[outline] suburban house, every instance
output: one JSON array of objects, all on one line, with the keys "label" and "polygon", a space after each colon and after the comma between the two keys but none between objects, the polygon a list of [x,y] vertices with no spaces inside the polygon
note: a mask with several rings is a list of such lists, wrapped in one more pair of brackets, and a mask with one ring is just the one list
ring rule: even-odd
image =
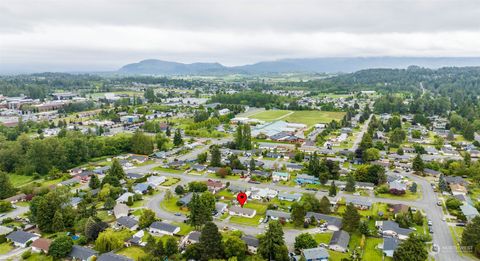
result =
[{"label": "suburban house", "polygon": [[133,187],[133,191],[137,194],[146,194],[148,192],[150,185],[147,183],[139,183],[137,184]]},{"label": "suburban house", "polygon": [[286,167],[287,171],[301,171],[303,168],[303,166],[298,164],[297,164],[290,163],[286,164]]},{"label": "suburban house", "polygon": [[122,228],[126,228],[130,230],[137,230],[138,226],[138,221],[132,217],[128,216],[122,216],[116,220],[116,222],[115,226],[120,229]]},{"label": "suburban house", "polygon": [[256,214],[256,210],[254,209],[247,208],[243,208],[239,206],[231,206],[229,209],[229,214],[233,216],[240,216],[244,217],[253,218]]},{"label": "suburban house", "polygon": [[180,227],[163,222],[157,221],[156,221],[152,223],[149,228],[149,232],[153,234],[160,235],[158,234],[172,235],[176,234],[180,232]]},{"label": "suburban house", "polygon": [[143,177],[143,175],[137,173],[133,173],[129,172],[125,174],[127,175],[125,176],[129,179],[133,179],[134,180],[139,179]]},{"label": "suburban house", "polygon": [[444,178],[447,184],[459,184],[463,186],[467,186],[468,184],[468,182],[463,178],[459,176],[445,176]]},{"label": "suburban house", "polygon": [[39,253],[43,253],[41,252],[48,254],[48,251],[50,246],[52,242],[52,240],[44,238],[38,238],[37,240],[33,241],[31,245],[30,245],[32,249],[32,252]]},{"label": "suburban house", "polygon": [[72,186],[77,184],[80,183],[80,178],[76,177],[73,177],[73,178],[63,181],[58,184],[58,186]]},{"label": "suburban house", "polygon": [[280,211],[274,210],[267,210],[266,213],[266,217],[273,220],[277,220],[282,219],[288,222],[289,222],[291,218],[291,214],[287,212]]},{"label": "suburban house", "polygon": [[398,180],[395,180],[389,183],[389,190],[391,191],[395,190],[396,191],[406,191],[407,189],[407,185]]},{"label": "suburban house", "polygon": [[96,257],[98,254],[98,252],[90,248],[85,247],[77,245],[73,245],[72,249],[68,256],[69,257],[75,260],[87,261],[92,259],[92,257]]},{"label": "suburban house", "polygon": [[466,187],[460,184],[455,184],[453,183],[449,185],[449,186],[453,195],[466,195],[467,193],[468,192]]},{"label": "suburban house", "polygon": [[159,186],[166,181],[166,177],[162,176],[151,176],[147,178],[147,183],[154,188],[158,187]]},{"label": "suburban house", "polygon": [[304,174],[299,174],[301,175],[297,175],[296,180],[295,178],[296,183],[300,185],[305,184],[320,184],[320,182],[318,178],[316,177]]},{"label": "suburban house", "polygon": [[124,203],[128,202],[128,198],[134,196],[134,194],[130,192],[126,192],[123,194],[118,198],[116,200],[117,203]]},{"label": "suburban house", "polygon": [[329,249],[340,252],[347,252],[348,250],[348,245],[350,240],[350,236],[348,232],[341,230],[339,230],[334,232],[330,241],[329,245]]},{"label": "suburban house", "polygon": [[379,231],[382,235],[387,236],[396,237],[401,240],[404,240],[408,238],[410,233],[414,231],[412,230],[407,228],[403,228],[399,227],[399,224],[393,221],[377,221],[376,220],[375,225],[379,230]]},{"label": "suburban house", "polygon": [[288,181],[290,178],[290,174],[286,172],[273,172],[272,175],[272,181],[276,182],[281,181]]},{"label": "suburban house", "polygon": [[240,238],[245,242],[246,246],[247,244],[248,252],[252,254],[256,254],[259,244],[259,239],[253,236],[249,235],[244,235]]},{"label": "suburban house", "polygon": [[18,202],[23,201],[27,198],[27,195],[23,193],[17,195],[15,195],[11,197],[4,199],[3,201],[9,202],[13,204]]},{"label": "suburban house", "polygon": [[394,204],[390,205],[390,207],[391,210],[395,216],[400,213],[406,213],[410,210],[410,206],[403,204]]},{"label": "suburban house", "polygon": [[182,246],[184,247],[191,244],[198,243],[200,239],[201,232],[197,231],[192,231],[186,236],[184,238],[181,243]]},{"label": "suburban house", "polygon": [[266,188],[252,188],[252,193],[250,197],[253,199],[261,200],[264,199],[271,199],[275,198],[278,194],[278,191],[272,189]]},{"label": "suburban house", "polygon": [[302,252],[302,254],[306,261],[326,261],[329,259],[329,255],[328,250],[322,247],[315,247],[317,248],[304,249]]},{"label": "suburban house", "polygon": [[0,225],[0,236],[3,236],[8,234],[12,232],[13,230],[13,229],[9,227],[3,226]]},{"label": "suburban house", "polygon": [[207,167],[203,165],[197,164],[195,164],[191,166],[191,170],[192,169],[198,172],[202,172],[202,171],[206,170]]},{"label": "suburban house", "polygon": [[379,249],[382,249],[384,255],[388,257],[393,257],[393,254],[394,252],[397,248],[401,241],[398,239],[394,237],[386,237],[382,238],[384,239],[383,243],[380,243],[378,246]]},{"label": "suburban house", "polygon": [[190,202],[193,196],[193,193],[192,192],[188,193],[177,201],[179,202],[183,205],[188,205]]},{"label": "suburban house", "polygon": [[213,193],[215,193],[219,191],[225,187],[225,185],[220,181],[215,181],[210,179],[208,180],[207,180],[206,184],[208,188],[208,190],[212,192]]},{"label": "suburban house", "polygon": [[125,216],[128,216],[130,208],[125,204],[121,203],[118,204],[117,203],[113,209],[113,212],[116,218],[118,219]]},{"label": "suburban house", "polygon": [[97,261],[132,261],[134,260],[125,256],[120,255],[112,253],[113,252],[109,252],[107,253],[101,254],[97,259]]},{"label": "suburban house", "polygon": [[13,243],[16,247],[20,247],[25,248],[29,242],[33,242],[41,237],[39,235],[23,231],[18,230],[11,232],[8,236],[7,234],[6,239]]},{"label": "suburban house", "polygon": [[306,215],[306,219],[309,220],[313,217],[314,218],[320,223],[324,222],[325,225],[326,223],[326,228],[329,230],[333,231],[337,231],[341,229],[342,225],[342,219],[337,217],[327,215],[313,212],[307,212]]},{"label": "suburban house", "polygon": [[347,205],[351,203],[352,204],[357,208],[363,210],[370,209],[372,205],[372,202],[368,201],[358,198],[351,198],[353,199],[348,198],[347,197],[346,202]]},{"label": "suburban house", "polygon": [[460,206],[460,209],[465,217],[466,217],[467,221],[470,221],[475,217],[479,215],[479,213],[477,209],[471,205],[467,203],[464,203],[464,204]]},{"label": "suburban house", "polygon": [[297,202],[301,200],[302,194],[298,193],[291,194],[289,193],[279,193],[278,195],[278,199],[281,200],[288,201],[292,202],[297,201]]},{"label": "suburban house", "polygon": [[216,215],[220,215],[226,212],[227,210],[228,205],[226,203],[220,202],[216,202],[215,205],[215,209]]}]

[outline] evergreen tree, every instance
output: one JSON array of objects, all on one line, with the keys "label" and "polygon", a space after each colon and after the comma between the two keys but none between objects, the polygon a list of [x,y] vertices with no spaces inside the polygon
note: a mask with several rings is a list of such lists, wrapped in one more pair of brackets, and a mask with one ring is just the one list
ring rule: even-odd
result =
[{"label": "evergreen tree", "polygon": [[167,137],[170,137],[171,135],[171,130],[169,126],[167,126],[165,133]]},{"label": "evergreen tree", "polygon": [[126,175],[120,163],[117,159],[115,159],[112,161],[112,165],[110,168],[107,172],[107,175],[109,175],[109,174],[116,177],[120,180],[125,178],[126,176]]},{"label": "evergreen tree", "polygon": [[167,257],[169,257],[178,253],[178,244],[177,240],[173,237],[169,237],[165,243],[165,253]]},{"label": "evergreen tree", "polygon": [[190,224],[196,228],[200,227],[204,224],[212,219],[211,213],[211,209],[207,206],[205,206],[203,201],[201,200],[199,195],[196,193],[194,193],[191,200],[188,205],[190,211],[189,222]]},{"label": "evergreen tree", "polygon": [[329,189],[329,196],[332,197],[336,196],[337,192],[337,186],[336,186],[334,181],[332,181]]},{"label": "evergreen tree", "polygon": [[424,163],[422,159],[420,154],[417,154],[413,161],[412,166],[412,167],[415,172],[423,172],[424,170]]},{"label": "evergreen tree", "polygon": [[346,206],[345,212],[343,214],[342,219],[343,229],[348,232],[353,232],[357,230],[359,226],[360,220],[360,215],[357,210],[355,206],[351,203]]},{"label": "evergreen tree", "polygon": [[255,159],[252,157],[249,163],[249,165],[250,171],[254,171],[256,168],[256,166]]},{"label": "evergreen tree", "polygon": [[350,173],[347,177],[346,185],[345,187],[345,191],[350,192],[355,192],[355,188],[356,184],[354,176],[351,174]]},{"label": "evergreen tree", "polygon": [[321,200],[320,201],[320,205],[319,212],[323,214],[327,214],[331,213],[331,204],[329,200],[326,196],[323,196]]},{"label": "evergreen tree", "polygon": [[329,173],[327,172],[321,172],[319,175],[319,180],[322,185],[325,185],[328,181],[329,177]]},{"label": "evergreen tree", "polygon": [[291,218],[293,222],[296,227],[299,227],[303,225],[305,221],[305,217],[306,213],[305,209],[301,203],[296,202],[291,205]]},{"label": "evergreen tree", "polygon": [[422,261],[427,260],[428,256],[428,251],[427,253],[425,242],[424,242],[414,234],[410,234],[408,239],[402,242],[394,252],[393,257],[393,261]]},{"label": "evergreen tree", "polygon": [[54,239],[49,248],[49,255],[56,259],[60,259],[65,257],[71,252],[73,245],[73,241],[71,237],[65,235],[61,235]]},{"label": "evergreen tree", "polygon": [[268,260],[285,261],[289,260],[288,250],[285,244],[284,237],[283,239],[284,233],[281,224],[277,221],[273,221],[268,224],[268,229],[267,227],[266,233],[259,238],[259,246],[257,251],[263,258]]},{"label": "evergreen tree", "polygon": [[236,131],[235,138],[234,143],[235,141],[235,147],[238,149],[243,149],[244,147],[243,139],[244,141],[243,134],[243,124],[242,126],[241,124],[237,126]]},{"label": "evergreen tree", "polygon": [[105,201],[104,205],[104,209],[109,210],[113,209],[115,207],[116,203],[116,202],[112,197],[108,197]]},{"label": "evergreen tree", "polygon": [[0,199],[4,199],[9,197],[15,194],[15,190],[9,179],[9,178],[5,172],[0,171]]},{"label": "evergreen tree", "polygon": [[203,251],[202,250],[201,260],[222,259],[224,256],[224,246],[222,240],[222,236],[218,230],[218,227],[212,222],[207,222],[201,232],[199,242],[201,246]]},{"label": "evergreen tree", "polygon": [[480,216],[476,216],[467,224],[462,234],[461,245],[464,247],[469,247],[476,250],[475,253],[477,257],[479,256],[478,247],[480,243]]},{"label": "evergreen tree", "polygon": [[448,191],[448,186],[444,177],[443,173],[441,173],[439,179],[439,189],[442,191]]},{"label": "evergreen tree", "polygon": [[150,226],[152,223],[156,221],[156,217],[155,212],[149,209],[143,209],[142,213],[139,219],[138,225],[140,229],[146,228]]},{"label": "evergreen tree", "polygon": [[64,226],[63,216],[60,210],[57,210],[54,215],[54,217],[52,221],[52,230],[56,232],[60,232],[65,230],[65,224]]},{"label": "evergreen tree", "polygon": [[224,235],[225,257],[229,260],[236,258],[237,260],[241,261],[245,260],[246,256],[246,252],[247,247],[244,241],[239,237],[235,235]]},{"label": "evergreen tree", "polygon": [[243,149],[247,150],[251,150],[252,149],[251,134],[251,129],[250,125],[246,124],[248,125],[244,125],[243,130],[243,141],[242,139],[243,145]]},{"label": "evergreen tree", "polygon": [[153,141],[151,137],[144,134],[143,131],[137,130],[134,134],[131,139],[131,150],[133,153],[140,154],[149,155],[153,153],[154,145]]},{"label": "evergreen tree", "polygon": [[183,141],[181,131],[179,128],[177,128],[174,135],[173,142],[174,146],[177,147],[183,144]]},{"label": "evergreen tree", "polygon": [[167,151],[168,149],[168,144],[169,140],[162,132],[156,134],[155,139],[156,145],[158,150],[163,151]]},{"label": "evergreen tree", "polygon": [[213,145],[210,148],[210,156],[211,154],[210,166],[215,167],[220,167],[221,165],[221,153],[218,147],[219,146]]},{"label": "evergreen tree", "polygon": [[89,187],[92,189],[96,189],[100,187],[101,185],[101,183],[98,177],[95,174],[91,176],[89,183]]}]

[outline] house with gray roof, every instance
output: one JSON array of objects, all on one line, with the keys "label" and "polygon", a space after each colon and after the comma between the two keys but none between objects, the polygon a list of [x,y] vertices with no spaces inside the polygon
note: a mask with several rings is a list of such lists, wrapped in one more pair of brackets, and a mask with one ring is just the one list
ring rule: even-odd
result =
[{"label": "house with gray roof", "polygon": [[406,228],[401,228],[397,222],[387,220],[385,221],[376,221],[375,224],[379,231],[383,236],[386,236],[395,237],[401,240],[404,240],[408,238],[409,234],[413,232],[413,230]]},{"label": "house with gray roof", "polygon": [[331,216],[319,213],[311,212],[307,212],[306,215],[306,219],[309,220],[313,217],[314,218],[320,223],[321,222],[326,222],[323,224],[326,224],[326,228],[332,231],[337,231],[341,229],[342,225],[342,219],[338,217]]},{"label": "house with gray roof", "polygon": [[259,239],[254,236],[250,235],[243,235],[241,238],[245,243],[247,246],[249,253],[256,254],[259,244]]},{"label": "house with gray roof", "polygon": [[303,257],[307,260],[305,261],[326,261],[329,259],[329,255],[328,250],[322,247],[315,247],[317,248],[304,249],[302,252]]},{"label": "house with gray roof", "polygon": [[12,232],[6,236],[6,239],[13,243],[16,247],[18,247],[25,248],[29,242],[32,242],[39,238],[40,238],[40,236],[36,234],[31,233],[19,230]]},{"label": "house with gray roof", "polygon": [[200,239],[201,232],[197,231],[192,231],[183,239],[181,245],[185,247],[186,246],[191,244],[198,243]]},{"label": "house with gray roof", "polygon": [[128,216],[130,209],[126,204],[120,203],[118,205],[117,203],[113,209],[113,212],[115,216],[117,219],[124,216]]},{"label": "house with gray roof", "polygon": [[172,235],[176,234],[180,232],[180,227],[163,222],[159,221],[156,221],[152,223],[149,228],[149,232],[153,234],[160,235],[158,234]]},{"label": "house with gray roof", "polygon": [[380,249],[382,249],[384,255],[388,257],[393,257],[393,254],[396,249],[401,242],[400,240],[394,237],[385,237],[382,239],[384,239],[383,243],[380,243],[378,247]]},{"label": "house with gray roof", "polygon": [[133,191],[138,194],[144,194],[148,192],[150,185],[151,184],[145,183],[140,183],[136,184],[133,188]]},{"label": "house with gray roof", "polygon": [[130,230],[137,230],[138,226],[138,221],[132,217],[128,216],[122,216],[116,220],[116,227],[119,228],[126,228]]},{"label": "house with gray roof", "polygon": [[177,201],[184,205],[188,205],[190,202],[193,196],[193,194],[194,193],[190,192],[188,193]]},{"label": "house with gray roof", "polygon": [[102,254],[98,257],[97,261],[133,261],[133,259],[127,257],[122,255],[115,254],[111,252],[106,253]]},{"label": "house with gray roof", "polygon": [[68,255],[68,257],[69,257],[76,260],[87,261],[91,259],[93,257],[98,255],[98,252],[90,248],[85,247],[77,245],[73,245],[72,249]]},{"label": "house with gray roof", "polygon": [[346,201],[347,206],[349,203],[353,204],[356,208],[364,210],[371,208],[372,204],[372,202],[359,198],[347,198]]},{"label": "house with gray roof", "polygon": [[407,190],[407,186],[406,184],[401,182],[402,181],[395,180],[389,183],[389,189],[392,190],[401,191],[405,191]]},{"label": "house with gray roof", "polygon": [[13,231],[13,229],[5,226],[1,226],[0,224],[0,236],[6,235]]},{"label": "house with gray roof", "polygon": [[245,208],[238,206],[231,206],[229,209],[229,214],[233,216],[240,216],[249,218],[253,218],[256,214],[256,210],[255,209]]},{"label": "house with gray roof", "polygon": [[329,245],[329,249],[340,252],[347,252],[350,239],[350,236],[348,232],[341,230],[334,232],[330,241]]},{"label": "house with gray roof", "polygon": [[467,218],[467,221],[470,221],[475,217],[479,215],[479,213],[477,209],[471,205],[467,203],[465,203],[459,207],[465,217]]},{"label": "house with gray roof", "polygon": [[273,210],[267,210],[266,213],[266,217],[270,219],[275,220],[283,219],[288,222],[291,218],[291,213],[281,211]]},{"label": "house with gray roof", "polygon": [[279,193],[278,195],[278,199],[281,200],[293,202],[295,201],[299,202],[302,197],[302,194],[298,193],[292,193],[294,194],[286,193]]}]

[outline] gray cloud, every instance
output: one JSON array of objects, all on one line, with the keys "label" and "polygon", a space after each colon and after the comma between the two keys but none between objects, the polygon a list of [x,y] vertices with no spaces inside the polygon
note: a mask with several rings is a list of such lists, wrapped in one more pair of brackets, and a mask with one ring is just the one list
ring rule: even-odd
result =
[{"label": "gray cloud", "polygon": [[479,29],[480,5],[474,0],[337,0],[325,1],[303,0],[292,1],[282,0],[247,0],[237,1],[215,0],[198,1],[172,0],[163,1],[153,0],[128,1],[124,0],[42,0],[5,0],[0,2],[0,71],[8,71],[14,68],[64,70],[108,70],[117,68],[123,64],[147,58],[157,58],[188,62],[199,61],[217,61],[228,64],[237,64],[291,57],[348,56],[377,56],[381,55],[408,56],[479,56],[480,33]]}]

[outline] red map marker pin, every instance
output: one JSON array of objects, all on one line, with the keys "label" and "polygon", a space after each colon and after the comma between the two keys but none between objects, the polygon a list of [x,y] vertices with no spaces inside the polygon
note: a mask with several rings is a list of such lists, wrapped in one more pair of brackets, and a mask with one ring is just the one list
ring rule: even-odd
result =
[{"label": "red map marker pin", "polygon": [[243,192],[239,192],[241,193],[238,193],[237,197],[237,201],[239,202],[242,207],[244,207],[242,206],[246,203],[247,199],[247,195]]}]

